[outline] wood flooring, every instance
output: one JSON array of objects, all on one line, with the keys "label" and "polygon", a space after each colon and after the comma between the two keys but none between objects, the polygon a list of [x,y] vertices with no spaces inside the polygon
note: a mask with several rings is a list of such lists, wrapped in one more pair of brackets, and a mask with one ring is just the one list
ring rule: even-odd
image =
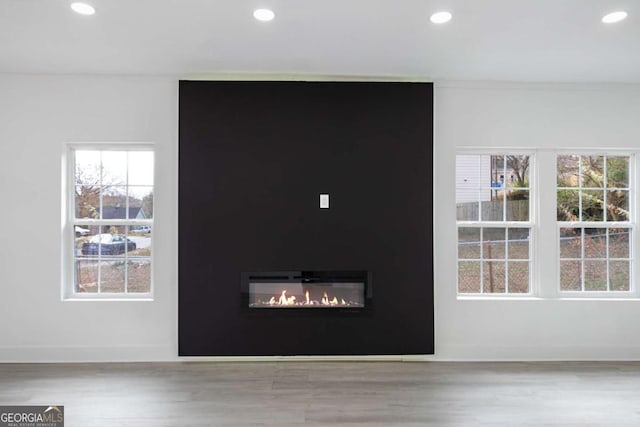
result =
[{"label": "wood flooring", "polygon": [[0,405],[64,405],[66,426],[261,426],[338,425],[493,426],[540,425],[577,426],[640,426],[640,363],[551,362],[537,363],[351,362],[320,362],[194,363],[67,364],[0,364]]}]

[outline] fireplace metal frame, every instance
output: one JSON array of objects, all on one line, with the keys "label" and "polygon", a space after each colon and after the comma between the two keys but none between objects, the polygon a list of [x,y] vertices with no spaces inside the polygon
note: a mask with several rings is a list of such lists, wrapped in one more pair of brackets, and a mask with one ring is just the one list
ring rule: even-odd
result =
[{"label": "fireplace metal frame", "polygon": [[[373,307],[372,276],[371,271],[359,270],[301,270],[297,271],[241,272],[241,307],[243,311],[250,313],[267,313],[271,315],[286,313],[323,313],[329,316],[338,313],[369,313]],[[313,306],[295,307],[281,306],[277,308],[250,307],[250,283],[353,283],[364,283],[364,307],[329,307]]]}]

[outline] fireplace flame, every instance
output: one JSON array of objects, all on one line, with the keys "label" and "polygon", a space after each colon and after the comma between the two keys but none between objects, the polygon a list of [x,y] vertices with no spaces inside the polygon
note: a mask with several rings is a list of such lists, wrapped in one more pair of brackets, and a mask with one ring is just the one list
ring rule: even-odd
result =
[{"label": "fireplace flame", "polygon": [[284,290],[283,290],[281,295],[278,301],[279,304],[282,305],[287,305],[287,301],[286,292],[288,291]]},{"label": "fireplace flame", "polygon": [[272,306],[274,307],[281,306],[298,307],[305,306],[344,307],[357,307],[361,305],[352,301],[339,298],[335,295],[330,296],[328,291],[323,291],[320,299],[313,295],[314,290],[305,289],[303,292],[298,291],[298,295],[289,295],[292,291],[289,289],[280,290],[280,295],[268,296],[261,300],[257,300],[252,306]]}]

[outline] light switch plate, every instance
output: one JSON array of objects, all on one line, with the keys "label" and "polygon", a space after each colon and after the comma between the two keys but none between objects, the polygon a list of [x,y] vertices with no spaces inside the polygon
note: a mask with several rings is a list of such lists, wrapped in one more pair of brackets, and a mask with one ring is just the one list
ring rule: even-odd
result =
[{"label": "light switch plate", "polygon": [[329,194],[320,194],[320,208],[327,209],[329,208]]}]

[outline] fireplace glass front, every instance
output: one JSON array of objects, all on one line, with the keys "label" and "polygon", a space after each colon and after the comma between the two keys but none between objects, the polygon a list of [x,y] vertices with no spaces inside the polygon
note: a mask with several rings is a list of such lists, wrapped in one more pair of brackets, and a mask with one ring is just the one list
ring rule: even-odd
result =
[{"label": "fireplace glass front", "polygon": [[342,271],[338,272],[318,271],[298,271],[289,272],[243,273],[243,292],[249,308],[256,309],[329,309],[333,308],[350,309],[361,309],[366,307],[371,295],[371,284],[367,272],[359,271]]}]

